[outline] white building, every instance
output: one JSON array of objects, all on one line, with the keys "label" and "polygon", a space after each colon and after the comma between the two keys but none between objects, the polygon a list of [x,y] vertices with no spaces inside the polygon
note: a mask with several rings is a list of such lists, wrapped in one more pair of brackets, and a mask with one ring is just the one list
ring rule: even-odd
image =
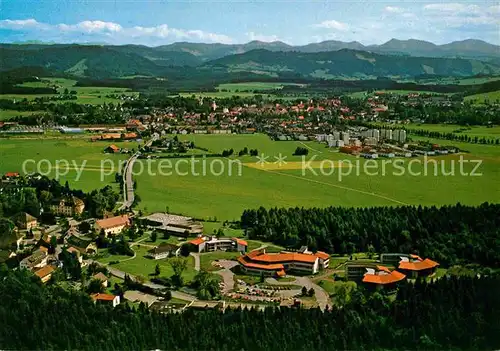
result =
[{"label": "white building", "polygon": [[406,130],[400,129],[393,131],[393,139],[401,143],[403,143],[406,141],[407,137],[407,135]]},{"label": "white building", "polygon": [[380,134],[383,139],[392,140],[393,138],[393,131],[390,129],[382,129],[380,133]]},{"label": "white building", "polygon": [[343,144],[348,145],[350,140],[350,136],[348,132],[342,132],[341,135],[341,140],[345,143]]}]

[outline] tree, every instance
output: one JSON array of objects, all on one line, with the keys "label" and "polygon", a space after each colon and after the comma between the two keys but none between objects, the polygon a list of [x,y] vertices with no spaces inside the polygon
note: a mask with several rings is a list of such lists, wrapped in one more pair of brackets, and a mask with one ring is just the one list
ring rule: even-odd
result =
[{"label": "tree", "polygon": [[156,242],[157,238],[157,231],[155,230],[153,230],[150,237],[151,238],[151,242]]},{"label": "tree", "polygon": [[303,296],[307,296],[307,294],[308,292],[306,287],[304,285],[301,290],[301,295]]},{"label": "tree", "polygon": [[308,296],[311,297],[315,295],[315,290],[312,288],[310,288],[308,292]]},{"label": "tree", "polygon": [[161,272],[159,264],[156,264],[155,269],[154,275],[157,276],[159,276]]},{"label": "tree", "polygon": [[182,244],[180,250],[180,255],[184,257],[188,257],[190,254],[190,245],[188,244]]},{"label": "tree", "polygon": [[175,286],[182,286],[183,284],[182,273],[186,270],[187,266],[187,260],[184,258],[177,257],[169,259],[169,263],[174,271],[174,275],[172,277],[172,281]]},{"label": "tree", "polygon": [[92,279],[89,283],[86,289],[87,293],[91,294],[96,293],[100,293],[104,292],[104,287],[101,281],[97,279]]}]

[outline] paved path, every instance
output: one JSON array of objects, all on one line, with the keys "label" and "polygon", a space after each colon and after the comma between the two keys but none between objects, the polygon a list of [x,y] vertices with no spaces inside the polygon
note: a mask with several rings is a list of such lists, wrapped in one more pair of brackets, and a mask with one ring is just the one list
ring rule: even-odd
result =
[{"label": "paved path", "polygon": [[220,275],[223,279],[224,283],[224,287],[222,288],[222,292],[224,293],[228,293],[233,289],[234,285],[234,274],[231,270],[227,269],[223,269],[215,272],[213,272]]},{"label": "paved path", "polygon": [[315,292],[315,297],[319,306],[321,310],[325,310],[326,306],[332,306],[332,303],[328,295],[325,290],[320,287],[316,284],[312,282],[310,278],[306,277],[296,277],[296,281],[298,285],[300,285],[305,286],[308,290],[312,288]]},{"label": "paved path", "polygon": [[200,271],[200,255],[199,253],[195,253],[191,252],[190,255],[190,256],[194,257],[195,265],[194,269],[197,271]]}]

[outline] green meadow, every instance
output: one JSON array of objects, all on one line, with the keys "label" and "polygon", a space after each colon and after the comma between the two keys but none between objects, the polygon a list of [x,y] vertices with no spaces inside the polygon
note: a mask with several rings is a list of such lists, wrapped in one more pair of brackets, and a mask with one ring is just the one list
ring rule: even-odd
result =
[{"label": "green meadow", "polygon": [[472,95],[465,97],[465,101],[471,101],[476,104],[495,103],[500,103],[500,90],[496,91],[485,93],[480,94]]},{"label": "green meadow", "polygon": [[[139,95],[137,93],[125,88],[109,87],[79,87],[75,86],[76,82],[75,80],[60,78],[41,78],[41,80],[36,82],[25,82],[19,86],[34,87],[56,87],[59,94],[64,93],[65,89],[76,91],[77,100],[57,100],[53,102],[57,103],[74,102],[84,104],[120,103],[121,100],[114,98],[106,97],[106,95],[114,94],[119,95]],[[38,97],[54,97],[59,95],[53,94],[0,94],[0,99],[16,99],[20,100],[25,99],[32,100]]]},{"label": "green meadow", "polygon": [[6,110],[1,110],[0,108],[0,121],[5,120],[11,119],[11,118],[20,116],[24,117],[25,116],[29,116],[35,114],[43,114],[48,112],[42,111],[26,111]]},{"label": "green meadow", "polygon": [[[257,158],[248,156],[227,159],[216,159],[214,168],[217,174],[224,164],[225,170],[219,175],[210,173],[210,164],[214,159],[206,159],[206,175],[203,175],[201,164],[193,165],[184,160],[177,173],[171,168],[172,173],[163,175],[149,175],[145,172],[135,177],[138,184],[138,193],[141,199],[140,208],[148,212],[163,211],[168,205],[169,211],[199,218],[216,218],[220,221],[238,219],[245,208],[267,207],[386,206],[410,204],[434,205],[453,204],[457,202],[468,204],[478,204],[485,201],[498,201],[500,190],[496,184],[500,175],[500,148],[496,146],[486,146],[435,140],[438,143],[457,146],[471,153],[435,157],[425,164],[423,158],[413,159],[400,159],[398,164],[388,164],[389,160],[370,161],[339,153],[315,142],[274,142],[264,135],[188,135],[183,138],[195,141],[196,145],[218,152],[232,147],[236,153],[245,146],[249,149],[256,148],[268,158],[266,165],[262,167],[256,164]],[[316,159],[311,168],[304,167],[300,156],[291,156],[297,146],[307,147],[310,151],[307,160]],[[472,162],[459,164],[461,157],[466,160],[480,160],[482,164],[478,170],[482,176],[468,176],[475,167]],[[142,167],[158,170],[158,160],[141,160]],[[274,163],[281,153],[288,163],[279,167]],[[350,167],[336,167],[339,160],[352,163]],[[443,171],[449,174],[454,167],[455,175],[443,175]]]},{"label": "green meadow", "polygon": [[[500,138],[500,126],[494,126],[490,127],[482,126],[463,126],[455,124],[413,124],[397,125],[396,127],[404,126],[405,129],[410,130],[426,130],[434,132],[449,133],[453,133],[459,135],[465,135],[473,137],[481,137],[492,138]],[[383,123],[374,123],[373,125],[380,127],[392,127],[388,125]],[[392,126],[393,128],[396,126]]]},{"label": "green meadow", "polygon": [[[114,182],[114,173],[110,174],[113,169],[118,169],[120,161],[126,160],[128,155],[122,154],[113,155],[102,152],[112,142],[89,142],[90,136],[70,138],[40,137],[36,139],[20,138],[0,138],[0,173],[11,172],[18,172],[23,173],[23,164],[25,164],[25,170],[30,173],[38,170],[46,174],[50,177],[54,177],[59,173],[61,183],[68,181],[72,187],[86,191],[103,187]],[[134,142],[113,142],[117,146],[130,149],[137,148],[138,144]],[[101,178],[101,164],[108,175],[104,173]],[[68,165],[62,160],[67,160]]]}]

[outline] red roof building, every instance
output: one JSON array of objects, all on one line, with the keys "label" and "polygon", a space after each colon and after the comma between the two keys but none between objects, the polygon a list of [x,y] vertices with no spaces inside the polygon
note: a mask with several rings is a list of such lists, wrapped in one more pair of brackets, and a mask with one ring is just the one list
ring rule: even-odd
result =
[{"label": "red roof building", "polygon": [[401,257],[402,259],[399,263],[398,270],[404,273],[410,277],[415,278],[419,276],[427,276],[433,274],[439,265],[440,264],[428,258],[424,259],[419,256],[415,255],[409,255],[409,257]]},{"label": "red roof building", "polygon": [[363,276],[362,282],[366,284],[372,285],[378,288],[385,287],[394,287],[396,283],[397,283],[405,279],[406,277],[405,275],[395,270],[391,271],[387,267],[378,265],[373,268],[366,268],[367,272]]},{"label": "red roof building", "polygon": [[328,265],[329,259],[329,255],[323,252],[319,252],[315,254],[311,252],[292,252],[270,253],[266,253],[265,250],[254,250],[246,255],[239,257],[238,260],[242,269],[247,272],[260,274],[261,273],[275,275],[277,275],[279,271],[285,271],[294,270],[304,273],[314,274],[318,272],[321,267],[326,268]]}]

